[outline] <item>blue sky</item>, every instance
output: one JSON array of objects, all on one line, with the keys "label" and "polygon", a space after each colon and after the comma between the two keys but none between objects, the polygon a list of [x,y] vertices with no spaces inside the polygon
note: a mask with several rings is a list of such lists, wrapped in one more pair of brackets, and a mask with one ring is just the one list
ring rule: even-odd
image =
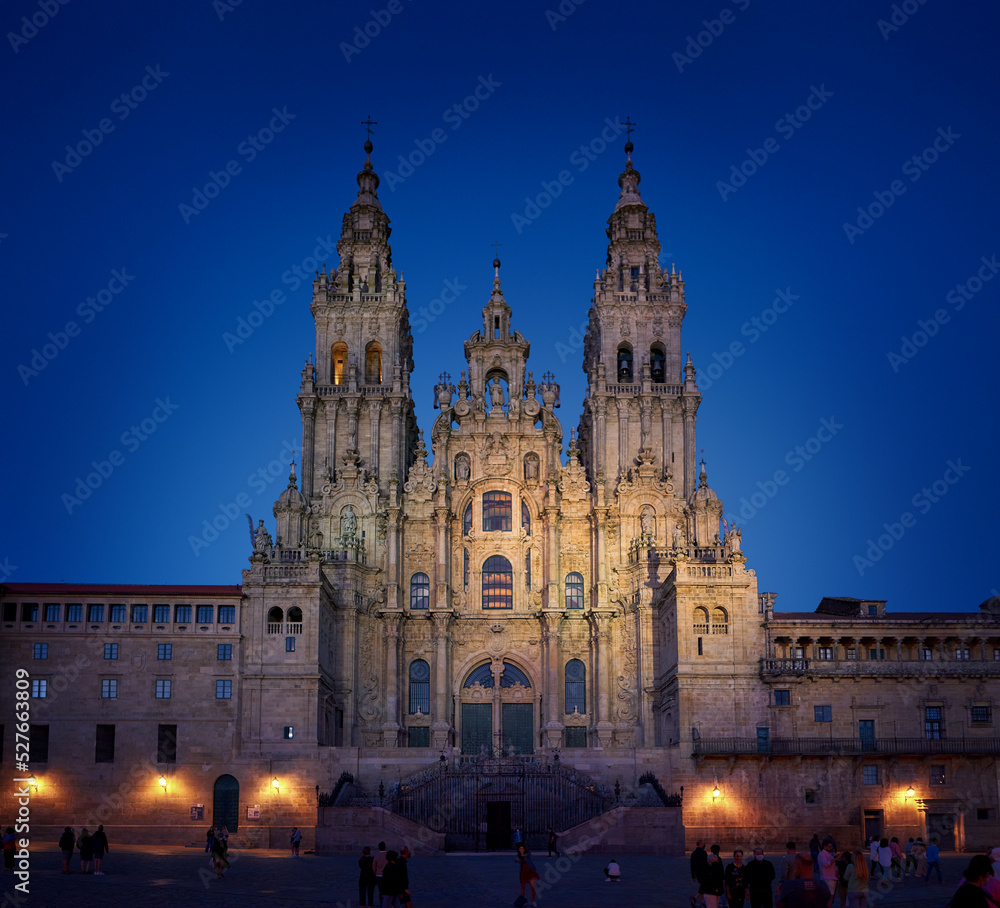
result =
[{"label": "blue sky", "polygon": [[[1000,528],[989,516],[998,496],[995,340],[998,326],[997,9],[993,4],[924,2],[610,4],[595,0],[487,5],[375,0],[369,3],[171,2],[121,6],[15,0],[4,9],[1,260],[6,303],[0,580],[142,583],[235,583],[250,554],[245,511],[273,526],[272,503],[286,483],[288,450],[301,446],[295,392],[313,337],[308,284],[296,277],[327,261],[354,196],[368,114],[376,121],[374,162],[414,325],[414,390],[420,426],[429,434],[435,378],[463,369],[462,341],[476,331],[490,290],[495,241],[515,327],[529,339],[535,377],[551,369],[560,383],[565,439],[579,418],[585,386],[580,339],[624,160],[621,121],[630,116],[643,198],[657,216],[664,263],[684,270],[688,307],[683,334],[705,393],[697,424],[711,483],[742,530],[747,561],[783,610],[812,610],[824,594],[886,599],[895,610],[970,610],[999,589]],[[547,204],[543,194],[564,173],[561,191]],[[205,521],[225,527],[204,546]],[[97,469],[88,498],[76,486]]]}]

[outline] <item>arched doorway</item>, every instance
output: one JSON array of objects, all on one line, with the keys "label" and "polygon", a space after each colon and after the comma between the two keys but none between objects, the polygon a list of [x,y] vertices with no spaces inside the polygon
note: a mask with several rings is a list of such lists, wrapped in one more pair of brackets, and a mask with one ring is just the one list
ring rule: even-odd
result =
[{"label": "arched doorway", "polygon": [[239,822],[239,784],[237,779],[231,775],[226,774],[219,777],[215,783],[213,801],[213,825],[218,826],[225,825],[231,833],[237,831]]},{"label": "arched doorway", "polygon": [[[473,668],[467,676],[461,691],[462,753],[471,755],[508,753],[529,754],[534,753],[534,698],[530,678],[517,666],[505,660],[499,667],[487,661]],[[499,686],[494,675],[498,668]]]}]

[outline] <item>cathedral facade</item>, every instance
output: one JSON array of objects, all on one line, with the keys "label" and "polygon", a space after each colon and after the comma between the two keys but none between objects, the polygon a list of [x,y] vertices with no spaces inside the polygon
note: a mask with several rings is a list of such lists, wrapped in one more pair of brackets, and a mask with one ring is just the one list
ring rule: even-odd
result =
[{"label": "cathedral facade", "polygon": [[[318,273],[311,289],[316,351],[302,369],[297,399],[302,422],[302,458],[275,504],[271,529],[261,521],[241,587],[101,587],[17,584],[0,586],[0,643],[7,663],[27,666],[40,823],[115,822],[133,827],[133,839],[187,841],[215,817],[259,845],[283,840],[284,829],[315,826],[317,800],[347,772],[368,795],[431,767],[499,757],[570,765],[600,785],[633,788],[647,771],[669,792],[681,791],[688,840],[725,831],[735,844],[772,843],[824,829],[851,841],[873,832],[948,834],[953,847],[976,846],[998,833],[999,752],[992,711],[1000,669],[1000,601],[966,614],[886,613],[884,602],[825,598],[815,613],[779,613],[746,564],[740,530],[722,522],[723,507],[697,459],[696,424],[700,398],[693,361],[681,353],[686,290],[681,274],[660,268],[655,217],[642,199],[629,145],[607,231],[607,260],[595,279],[582,361],[588,382],[583,412],[567,435],[558,416],[560,387],[551,373],[535,378],[525,338],[502,291],[499,259],[458,382],[444,372],[434,390],[438,415],[426,439],[416,422],[410,382],[414,353],[403,283],[394,266],[369,143],[356,199],[343,218],[336,268]],[[16,715],[13,690],[0,692],[4,717]],[[52,696],[72,685],[74,700]],[[10,760],[14,735],[1,743]]]}]

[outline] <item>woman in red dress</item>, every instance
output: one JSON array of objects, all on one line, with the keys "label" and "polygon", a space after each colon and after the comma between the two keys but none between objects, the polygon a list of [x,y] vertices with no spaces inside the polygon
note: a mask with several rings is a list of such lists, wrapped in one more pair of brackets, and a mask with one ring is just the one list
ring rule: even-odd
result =
[{"label": "woman in red dress", "polygon": [[525,845],[522,843],[518,845],[516,859],[519,864],[520,870],[519,876],[520,888],[519,904],[524,904],[525,900],[524,893],[526,885],[530,887],[532,906],[536,906],[536,900],[535,881],[541,877],[532,863],[530,853]]}]

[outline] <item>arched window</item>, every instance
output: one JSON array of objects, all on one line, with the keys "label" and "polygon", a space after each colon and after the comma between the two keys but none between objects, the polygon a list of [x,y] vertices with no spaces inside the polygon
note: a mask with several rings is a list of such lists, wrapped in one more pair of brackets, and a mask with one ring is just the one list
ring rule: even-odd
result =
[{"label": "arched window", "polygon": [[632,351],[628,346],[624,344],[619,347],[617,354],[617,377],[619,383],[633,383],[633,358]]},{"label": "arched window", "polygon": [[662,346],[656,344],[651,347],[650,353],[651,373],[651,379],[653,383],[665,383],[666,379],[665,370],[665,353]]},{"label": "arched window", "polygon": [[463,518],[463,535],[467,535],[471,532],[473,515],[472,510],[472,503],[470,502],[466,507]]},{"label": "arched window", "polygon": [[709,619],[708,610],[703,607],[695,607],[693,615],[693,630],[695,634],[707,634],[709,627]]},{"label": "arched window", "polygon": [[531,519],[530,510],[526,502],[522,499],[521,508],[521,515],[522,527],[527,535],[531,536]]},{"label": "arched window", "polygon": [[725,609],[721,607],[715,607],[712,613],[712,623],[711,634],[728,634],[728,615]]},{"label": "arched window", "polygon": [[509,609],[513,607],[513,578],[511,564],[507,559],[499,555],[494,555],[487,559],[483,566],[482,583],[482,609]]},{"label": "arched window", "polygon": [[565,713],[571,713],[576,712],[580,714],[586,714],[586,666],[580,659],[572,659],[567,662],[565,668]]},{"label": "arched window", "polygon": [[288,609],[286,622],[293,623],[301,623],[303,619],[301,607],[292,607]]},{"label": "arched window", "polygon": [[525,562],[525,588],[530,591],[531,587],[531,551],[530,549],[526,551]]},{"label": "arched window", "polygon": [[409,714],[421,713],[429,716],[430,710],[430,686],[429,682],[430,674],[428,663],[420,658],[412,662],[409,669]]},{"label": "arched window", "polygon": [[508,688],[513,687],[517,683],[529,688],[531,687],[531,682],[527,675],[518,667],[508,662],[504,661],[501,676],[501,688]]},{"label": "arched window", "polygon": [[283,623],[284,619],[284,614],[282,609],[278,607],[272,607],[268,612],[268,618],[267,616],[268,623]]},{"label": "arched window", "polygon": [[366,366],[365,368],[366,384],[378,384],[382,382],[382,350],[380,345],[376,343],[371,343],[366,350]]},{"label": "arched window", "polygon": [[489,491],[483,494],[483,531],[512,531],[512,497],[510,493],[501,491]]},{"label": "arched window", "polygon": [[485,688],[490,688],[494,687],[494,679],[490,662],[486,662],[478,666],[470,672],[463,686],[463,687],[468,688],[478,684]]},{"label": "arched window", "polygon": [[569,609],[583,609],[585,604],[584,585],[583,576],[577,572],[573,572],[567,575],[565,583],[565,607]]},{"label": "arched window", "polygon": [[413,574],[411,578],[410,591],[410,609],[425,609],[429,608],[429,579],[426,573],[419,572]]},{"label": "arched window", "polygon": [[347,383],[347,372],[348,350],[347,345],[341,341],[332,346],[332,376],[334,385],[343,385]]},{"label": "arched window", "polygon": [[470,557],[468,549],[465,549],[463,559],[463,586],[467,589],[469,585],[470,573]]}]

